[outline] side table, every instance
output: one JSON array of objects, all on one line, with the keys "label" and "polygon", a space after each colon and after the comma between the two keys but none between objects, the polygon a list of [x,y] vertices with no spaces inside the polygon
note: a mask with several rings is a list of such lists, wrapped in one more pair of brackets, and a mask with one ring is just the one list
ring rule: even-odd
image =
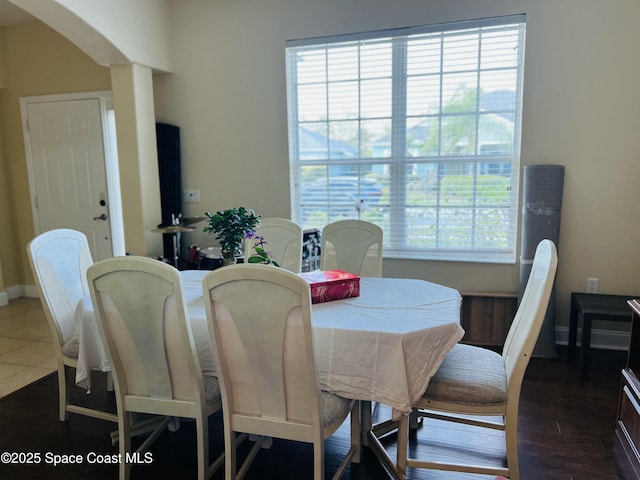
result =
[{"label": "side table", "polygon": [[571,296],[570,319],[568,347],[568,356],[570,360],[575,359],[578,321],[582,320],[581,344],[580,353],[581,358],[580,375],[582,379],[587,379],[590,353],[592,320],[631,322],[631,313],[627,302],[635,297],[632,296],[573,292]]}]

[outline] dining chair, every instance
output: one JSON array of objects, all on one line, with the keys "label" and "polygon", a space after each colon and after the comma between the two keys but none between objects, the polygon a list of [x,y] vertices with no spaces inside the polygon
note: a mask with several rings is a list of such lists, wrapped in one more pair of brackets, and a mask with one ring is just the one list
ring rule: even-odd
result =
[{"label": "dining chair", "polygon": [[59,412],[59,421],[66,421],[70,412],[115,422],[118,416],[108,412],[85,407],[70,403],[70,387],[69,383],[73,384],[74,375],[67,375],[67,369],[76,369],[79,345],[74,330],[74,319],[77,306],[89,293],[86,277],[86,271],[93,262],[87,239],[84,233],[69,229],[55,229],[43,233],[34,238],[27,246],[27,253],[38,292],[52,336],[58,374]]},{"label": "dining chair", "polygon": [[[314,454],[314,480],[324,480],[324,440],[340,427],[350,412],[351,428],[351,446],[333,478],[340,478],[350,462],[360,462],[360,428],[358,403],[320,390],[316,367],[311,319],[310,285],[296,274],[268,265],[236,265],[218,269],[207,274],[203,281],[206,313],[222,395],[225,448],[225,476],[227,480],[243,478],[260,449],[270,437],[312,443]],[[235,435],[241,432],[257,437],[256,441],[240,468],[236,469]]]},{"label": "dining chair", "polygon": [[[259,225],[255,230],[256,235],[263,237],[265,242],[264,249],[269,252],[269,256],[278,262],[280,267],[296,273],[301,272],[302,262],[302,240],[303,234],[302,227],[298,224],[288,219],[275,217],[269,217],[267,218],[262,218]],[[245,239],[244,248],[245,259],[253,253],[256,242],[255,238]]]},{"label": "dining chair", "polygon": [[[400,479],[404,477],[407,467],[413,467],[504,476],[514,480],[519,480],[518,445],[517,427],[519,403],[522,381],[546,313],[557,267],[557,254],[554,242],[544,239],[537,247],[530,275],[522,298],[509,331],[501,354],[485,348],[458,343],[449,353],[431,380],[424,394],[414,405],[420,416],[504,431],[506,451],[506,462],[501,466],[466,463],[452,463],[422,460],[408,457],[408,420],[405,415],[400,420],[398,434],[397,465]],[[465,448],[462,439],[454,445],[457,451]],[[424,445],[411,451],[424,451]],[[499,422],[487,417],[499,417]],[[375,435],[369,434],[370,442]]]},{"label": "dining chair", "polygon": [[[113,373],[118,415],[118,436],[121,459],[131,455],[131,438],[134,415],[140,413],[166,417],[135,452],[145,452],[168,425],[172,416],[195,419],[197,452],[197,474],[199,480],[205,480],[219,468],[224,460],[223,454],[210,465],[209,454],[208,417],[221,408],[220,389],[217,379],[211,376],[203,377],[183,295],[182,282],[179,272],[170,265],[145,257],[126,256],[114,258],[95,263],[86,271],[92,300]],[[119,479],[129,479],[131,463],[122,461],[119,465]]]},{"label": "dining chair", "polygon": [[382,271],[383,229],[377,225],[363,220],[341,220],[326,225],[322,230],[322,242],[320,260],[320,270],[327,270],[338,269],[364,277],[381,277]]}]

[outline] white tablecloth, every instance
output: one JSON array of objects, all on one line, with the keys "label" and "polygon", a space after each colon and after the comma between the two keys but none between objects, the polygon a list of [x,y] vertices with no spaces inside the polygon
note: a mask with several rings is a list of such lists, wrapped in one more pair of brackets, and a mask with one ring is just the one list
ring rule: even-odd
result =
[{"label": "white tablecloth", "polygon": [[[402,412],[410,411],[412,402],[418,399],[449,350],[462,338],[464,331],[459,325],[461,297],[457,290],[421,280],[384,278],[362,278],[359,297],[313,305],[312,315],[319,379],[322,389],[349,398],[382,402]],[[196,270],[181,272],[185,297],[194,337],[204,375],[215,375],[215,368],[210,347],[202,290],[202,278],[209,272]],[[90,388],[90,369],[106,371],[109,365],[90,304],[86,303],[77,316],[77,332],[80,345],[76,383],[85,388]]]},{"label": "white tablecloth", "polygon": [[412,403],[425,391],[429,381],[451,348],[462,338],[464,331],[459,325],[461,297],[455,289],[419,280],[384,278],[361,278],[361,296],[343,300],[313,305],[312,315],[319,379],[323,389],[348,398],[381,402],[403,412],[410,412]]}]

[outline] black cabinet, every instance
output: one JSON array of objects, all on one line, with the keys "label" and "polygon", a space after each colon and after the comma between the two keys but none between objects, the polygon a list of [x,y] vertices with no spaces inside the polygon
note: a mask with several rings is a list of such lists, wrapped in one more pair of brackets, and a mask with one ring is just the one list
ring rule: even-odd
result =
[{"label": "black cabinet", "polygon": [[617,438],[621,445],[635,478],[640,479],[640,355],[640,300],[635,299],[628,301],[632,314],[631,340],[628,355],[627,366],[623,369],[616,432]]}]

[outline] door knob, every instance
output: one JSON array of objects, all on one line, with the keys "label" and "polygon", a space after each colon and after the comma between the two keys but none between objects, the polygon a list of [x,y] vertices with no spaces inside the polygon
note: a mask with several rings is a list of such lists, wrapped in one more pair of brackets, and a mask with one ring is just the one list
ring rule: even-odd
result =
[{"label": "door knob", "polygon": [[93,220],[103,220],[103,221],[107,219],[107,217],[105,213],[104,213],[99,216],[95,217],[93,217]]}]

